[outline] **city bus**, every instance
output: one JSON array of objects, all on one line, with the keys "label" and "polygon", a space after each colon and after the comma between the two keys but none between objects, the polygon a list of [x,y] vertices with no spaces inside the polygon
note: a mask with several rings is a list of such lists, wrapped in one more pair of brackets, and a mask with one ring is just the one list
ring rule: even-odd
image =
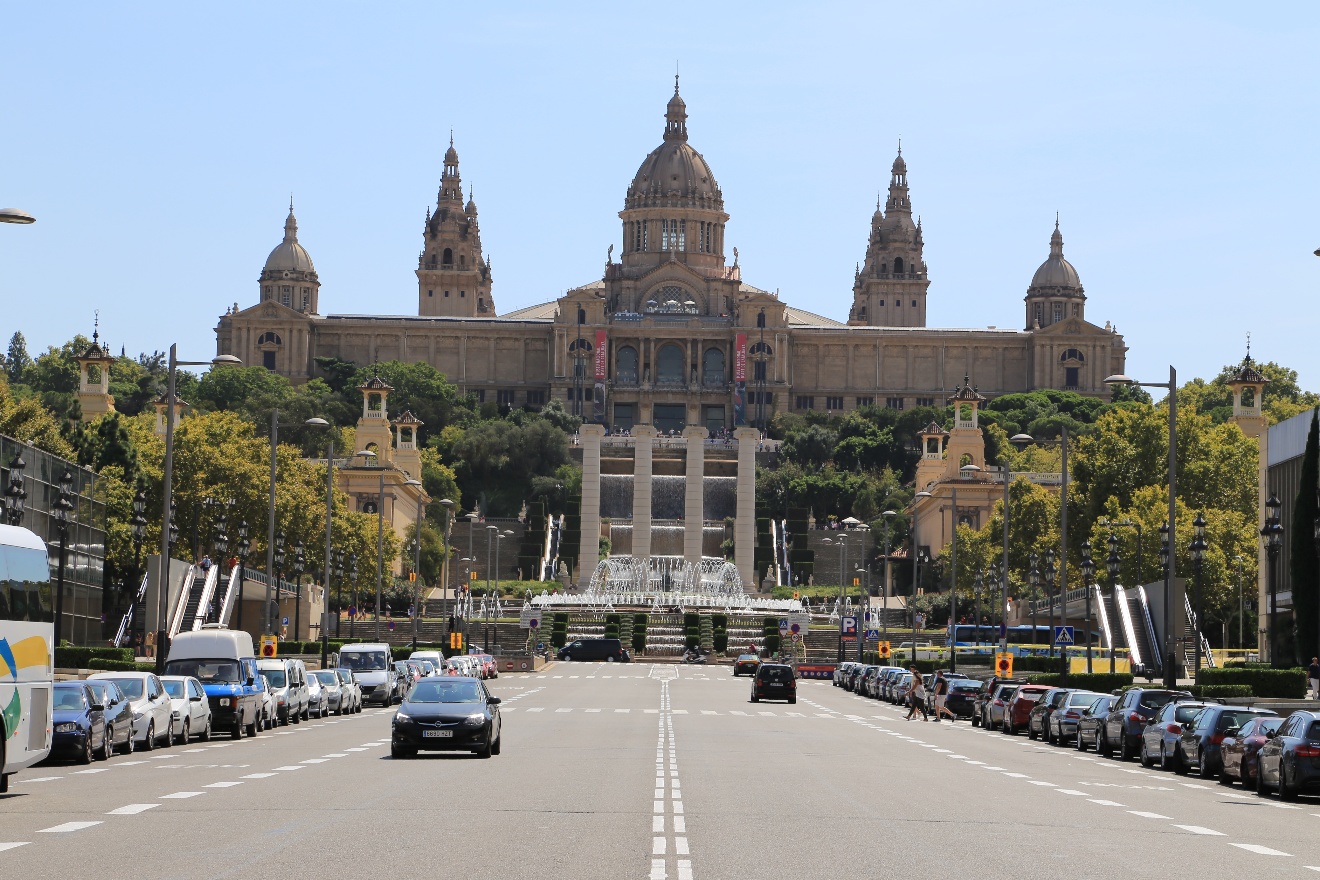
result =
[{"label": "city bus", "polygon": [[[1032,650],[1030,646],[1035,645],[1042,651],[1047,650],[1052,639],[1052,628],[1047,625],[1036,625],[1034,629],[1030,624],[1007,627],[1007,643],[1014,648],[1015,653]],[[1000,637],[998,625],[956,624],[952,626],[951,640],[959,647],[973,647],[977,646],[994,647],[998,645]],[[1085,647],[1085,630],[1077,629],[1074,634],[1075,644],[1071,647]],[[1102,644],[1098,633],[1093,633],[1093,644],[1098,647]]]},{"label": "city bus", "polygon": [[7,791],[10,776],[45,759],[50,752],[53,734],[52,706],[54,658],[49,559],[45,542],[31,531],[20,527],[0,525],[0,793]]}]

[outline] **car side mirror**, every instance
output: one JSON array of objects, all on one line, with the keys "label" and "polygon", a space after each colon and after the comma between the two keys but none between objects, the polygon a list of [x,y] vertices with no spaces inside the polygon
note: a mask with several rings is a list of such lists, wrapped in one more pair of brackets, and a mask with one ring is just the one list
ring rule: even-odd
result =
[{"label": "car side mirror", "polygon": [[198,696],[194,696],[190,698],[191,703],[192,702],[200,702],[202,701],[202,697]]},{"label": "car side mirror", "polygon": [[488,703],[492,705],[498,705],[502,702],[502,698],[496,696],[492,696],[488,699]]},{"label": "car side mirror", "polygon": [[246,685],[250,687],[255,685],[255,679],[252,677],[248,677],[246,681]]},{"label": "car side mirror", "polygon": [[1265,737],[1268,739],[1273,739],[1277,737],[1277,731],[1271,730],[1265,731]]},{"label": "car side mirror", "polygon": [[95,703],[91,703],[91,709],[95,711],[103,711],[105,707],[103,704]]}]

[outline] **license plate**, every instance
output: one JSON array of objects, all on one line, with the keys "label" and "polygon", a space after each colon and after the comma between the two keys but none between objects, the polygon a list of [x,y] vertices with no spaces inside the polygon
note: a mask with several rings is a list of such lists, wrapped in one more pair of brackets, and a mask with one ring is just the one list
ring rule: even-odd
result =
[{"label": "license plate", "polygon": [[449,730],[428,730],[423,732],[423,738],[445,738],[452,737],[453,732]]},{"label": "license plate", "polygon": [[781,683],[772,682],[768,684],[768,687],[777,688],[782,688],[784,685]]}]

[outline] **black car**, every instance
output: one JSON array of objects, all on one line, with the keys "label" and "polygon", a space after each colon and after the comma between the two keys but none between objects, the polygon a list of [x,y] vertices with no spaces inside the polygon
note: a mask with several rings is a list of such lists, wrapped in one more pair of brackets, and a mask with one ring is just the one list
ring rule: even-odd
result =
[{"label": "black car", "polygon": [[400,705],[392,721],[391,755],[395,759],[414,757],[419,750],[454,751],[470,751],[483,759],[501,753],[501,737],[500,698],[491,695],[482,682],[474,677],[427,677],[415,684]]},{"label": "black car", "polygon": [[1291,713],[1275,733],[1267,734],[1267,740],[1258,755],[1257,794],[1263,796],[1272,788],[1276,790],[1282,800],[1294,800],[1301,791],[1320,791],[1320,712],[1305,710]]},{"label": "black car", "polygon": [[1099,746],[1101,732],[1112,706],[1119,699],[1112,695],[1102,695],[1081,712],[1077,725],[1075,746],[1078,751],[1086,751],[1089,745]]},{"label": "black car", "polygon": [[60,682],[55,684],[53,696],[53,733],[51,754],[71,755],[81,764],[90,764],[97,750],[104,741],[105,723],[101,705],[91,688],[83,682]]},{"label": "black car", "polygon": [[959,718],[974,719],[976,695],[982,685],[980,681],[969,679],[952,679],[948,681],[949,688],[945,702],[946,708]]},{"label": "black car", "polygon": [[1193,725],[1184,727],[1175,748],[1178,752],[1178,764],[1184,767],[1196,768],[1200,777],[1205,778],[1222,773],[1223,764],[1220,746],[1226,737],[1236,733],[1255,717],[1278,714],[1267,710],[1258,710],[1240,706],[1210,705],[1198,714]]},{"label": "black car", "polygon": [[575,640],[558,650],[557,659],[563,661],[589,661],[628,662],[629,658],[619,638],[586,638]]},{"label": "black car", "polygon": [[90,680],[85,683],[91,688],[102,706],[102,711],[105,721],[105,733],[99,757],[108,758],[114,751],[122,749],[123,754],[130,754],[134,751],[133,713],[128,698],[114,682],[109,680]]},{"label": "black car", "polygon": [[1047,739],[1049,731],[1049,721],[1055,710],[1066,703],[1067,697],[1071,689],[1065,688],[1056,688],[1045,693],[1033,707],[1028,717],[1027,726],[1028,739],[1034,740],[1038,738]]},{"label": "black car", "polygon": [[1121,760],[1128,761],[1136,757],[1145,728],[1163,706],[1172,701],[1193,700],[1191,692],[1155,688],[1133,687],[1125,691],[1111,709],[1101,729],[1097,752],[1106,757],[1111,757],[1116,749]]},{"label": "black car", "polygon": [[763,699],[781,699],[791,703],[796,703],[796,681],[793,667],[787,664],[771,664],[763,663],[758,669],[753,679],[750,698],[750,702],[758,702]]}]

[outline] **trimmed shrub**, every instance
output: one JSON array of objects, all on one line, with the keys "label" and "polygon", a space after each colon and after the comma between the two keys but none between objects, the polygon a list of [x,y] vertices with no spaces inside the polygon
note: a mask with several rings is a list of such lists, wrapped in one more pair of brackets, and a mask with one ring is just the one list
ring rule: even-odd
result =
[{"label": "trimmed shrub", "polygon": [[[1115,690],[1133,686],[1134,678],[1131,673],[1071,673],[1065,676],[1059,673],[1045,673],[1028,676],[1031,682],[1044,685],[1092,690],[1101,693],[1109,693]],[[1015,659],[1015,675],[1018,670],[1016,657]]]},{"label": "trimmed shrub", "polygon": [[1302,668],[1284,669],[1258,668],[1202,668],[1197,676],[1196,683],[1200,685],[1247,685],[1255,697],[1293,699],[1304,699],[1308,686],[1306,670]]},{"label": "trimmed shrub", "polygon": [[631,645],[633,652],[640,654],[645,651],[647,639],[648,617],[647,613],[636,613],[633,618],[633,632]]},{"label": "trimmed shrub", "polygon": [[1193,685],[1187,689],[1197,698],[1212,699],[1229,699],[1250,697],[1254,696],[1251,686],[1239,684],[1237,685]]},{"label": "trimmed shrub", "polygon": [[551,639],[551,644],[556,649],[564,647],[567,642],[567,635],[565,629],[561,629],[557,627],[552,630]]},{"label": "trimmed shrub", "polygon": [[100,658],[92,658],[91,663],[84,668],[101,671],[121,671],[154,672],[156,667],[154,662],[139,662]]},{"label": "trimmed shrub", "polygon": [[726,629],[728,622],[728,615],[723,613],[715,613],[710,616],[711,618],[712,626],[716,629]]},{"label": "trimmed shrub", "polygon": [[60,646],[55,648],[54,655],[55,668],[105,668],[92,665],[92,660],[125,662],[130,664],[134,662],[134,654],[132,648]]},{"label": "trimmed shrub", "polygon": [[607,628],[612,625],[617,628],[621,623],[622,619],[621,615],[617,613],[611,613],[606,615],[605,622]]},{"label": "trimmed shrub", "polygon": [[728,645],[728,639],[727,630],[721,626],[713,630],[712,639],[712,646],[715,653],[722,654],[727,651]]},{"label": "trimmed shrub", "polygon": [[764,637],[764,651],[767,656],[772,656],[780,650],[781,643],[781,639],[776,625],[773,633],[767,633]]}]

